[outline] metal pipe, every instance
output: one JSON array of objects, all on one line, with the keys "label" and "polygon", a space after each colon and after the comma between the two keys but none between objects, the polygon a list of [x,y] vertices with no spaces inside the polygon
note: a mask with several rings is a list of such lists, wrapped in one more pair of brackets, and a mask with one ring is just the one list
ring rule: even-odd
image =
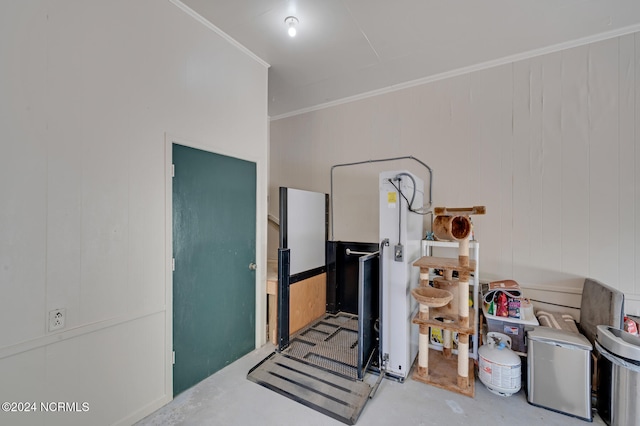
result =
[{"label": "metal pipe", "polygon": [[346,250],[346,255],[372,255],[377,254],[380,252],[378,251],[372,252],[368,252],[354,251],[348,248]]},{"label": "metal pipe", "polygon": [[331,231],[331,240],[334,240],[334,230],[333,207],[333,172],[335,168],[352,166],[371,163],[394,161],[408,159],[414,160],[426,168],[429,173],[429,199],[427,207],[428,208],[432,207],[432,194],[433,172],[431,168],[424,162],[412,156],[404,156],[400,157],[397,157],[362,161],[335,165],[331,167],[330,178],[330,209]]}]

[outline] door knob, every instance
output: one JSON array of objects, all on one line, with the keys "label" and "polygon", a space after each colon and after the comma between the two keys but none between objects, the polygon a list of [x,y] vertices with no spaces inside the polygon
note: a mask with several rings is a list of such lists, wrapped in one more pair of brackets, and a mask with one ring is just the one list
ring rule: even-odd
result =
[{"label": "door knob", "polygon": [[256,270],[257,268],[257,267],[256,263],[253,263],[253,262],[249,264],[249,269],[252,270]]}]

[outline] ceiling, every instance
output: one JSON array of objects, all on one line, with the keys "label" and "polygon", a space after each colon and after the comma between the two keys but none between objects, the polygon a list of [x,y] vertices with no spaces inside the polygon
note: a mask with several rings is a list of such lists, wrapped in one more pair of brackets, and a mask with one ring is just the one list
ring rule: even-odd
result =
[{"label": "ceiling", "polygon": [[[280,118],[343,100],[417,83],[487,65],[640,30],[640,2],[636,0],[321,0],[181,0],[185,4],[271,66],[269,70],[269,114],[272,118]],[[284,18],[294,14],[299,20],[297,37],[289,38]]]}]

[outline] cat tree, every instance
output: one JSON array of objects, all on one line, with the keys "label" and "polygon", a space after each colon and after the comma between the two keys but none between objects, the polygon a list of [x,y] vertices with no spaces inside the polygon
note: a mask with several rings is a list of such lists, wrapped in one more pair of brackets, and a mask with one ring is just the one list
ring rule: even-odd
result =
[{"label": "cat tree", "polygon": [[[418,366],[413,375],[413,379],[472,397],[474,396],[474,375],[473,360],[469,360],[469,336],[476,333],[474,309],[469,307],[469,274],[475,270],[475,261],[469,259],[469,239],[472,229],[472,224],[469,216],[485,214],[485,206],[475,206],[470,208],[453,208],[439,207],[434,209],[433,233],[440,240],[456,241],[459,245],[457,259],[425,256],[416,261],[413,265],[420,268],[420,286],[411,292],[420,305],[419,313],[413,318],[413,323],[419,325],[419,341]],[[430,327],[442,328],[445,341],[443,351],[429,349]],[[434,288],[429,285],[429,269],[438,269],[443,271],[444,277],[434,279]],[[457,361],[451,354],[451,334],[458,332],[458,342]],[[453,277],[455,271],[458,275],[457,279]]]}]

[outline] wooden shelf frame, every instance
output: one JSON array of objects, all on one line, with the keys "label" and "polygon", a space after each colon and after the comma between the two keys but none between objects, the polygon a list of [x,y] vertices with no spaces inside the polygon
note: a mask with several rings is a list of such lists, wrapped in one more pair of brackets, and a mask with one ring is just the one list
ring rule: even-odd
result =
[{"label": "wooden shelf frame", "polygon": [[[461,334],[474,335],[477,329],[477,323],[475,320],[475,308],[469,308],[469,321],[471,322],[469,326],[465,326],[459,323],[457,316],[445,315],[440,314],[438,310],[440,308],[430,308],[429,311],[430,317],[428,320],[419,318],[420,314],[416,314],[412,321],[413,323],[418,325],[449,330],[453,332],[457,332]],[[454,322],[444,323],[436,318],[444,318],[452,320]]]},{"label": "wooden shelf frame", "polygon": [[[478,359],[479,318],[480,302],[480,284],[479,280],[480,252],[480,243],[476,240],[469,240],[469,267],[460,267],[458,259],[458,242],[443,241],[423,240],[421,243],[421,254],[423,257],[416,262],[422,262],[416,266],[423,265],[432,269],[447,269],[435,264],[435,262],[442,262],[449,269],[459,272],[465,271],[470,273],[469,284],[470,291],[473,297],[473,308],[470,308],[470,323],[473,322],[475,329],[473,341],[469,349],[469,357],[475,360]],[[451,257],[432,256],[434,249],[439,251],[437,254],[444,252],[451,252]],[[430,347],[436,350],[442,351],[442,344],[431,342]],[[444,329],[441,321],[438,325],[430,325],[430,327]],[[445,315],[449,319],[457,320],[457,315]],[[439,308],[433,308],[429,310],[436,312]],[[453,353],[457,354],[457,349],[453,349]],[[435,314],[429,316],[436,318]]]},{"label": "wooden shelf frame", "polygon": [[450,270],[460,272],[474,273],[476,269],[476,260],[469,260],[469,265],[460,265],[458,258],[438,257],[425,255],[412,264],[422,269],[425,268],[435,269]]}]

